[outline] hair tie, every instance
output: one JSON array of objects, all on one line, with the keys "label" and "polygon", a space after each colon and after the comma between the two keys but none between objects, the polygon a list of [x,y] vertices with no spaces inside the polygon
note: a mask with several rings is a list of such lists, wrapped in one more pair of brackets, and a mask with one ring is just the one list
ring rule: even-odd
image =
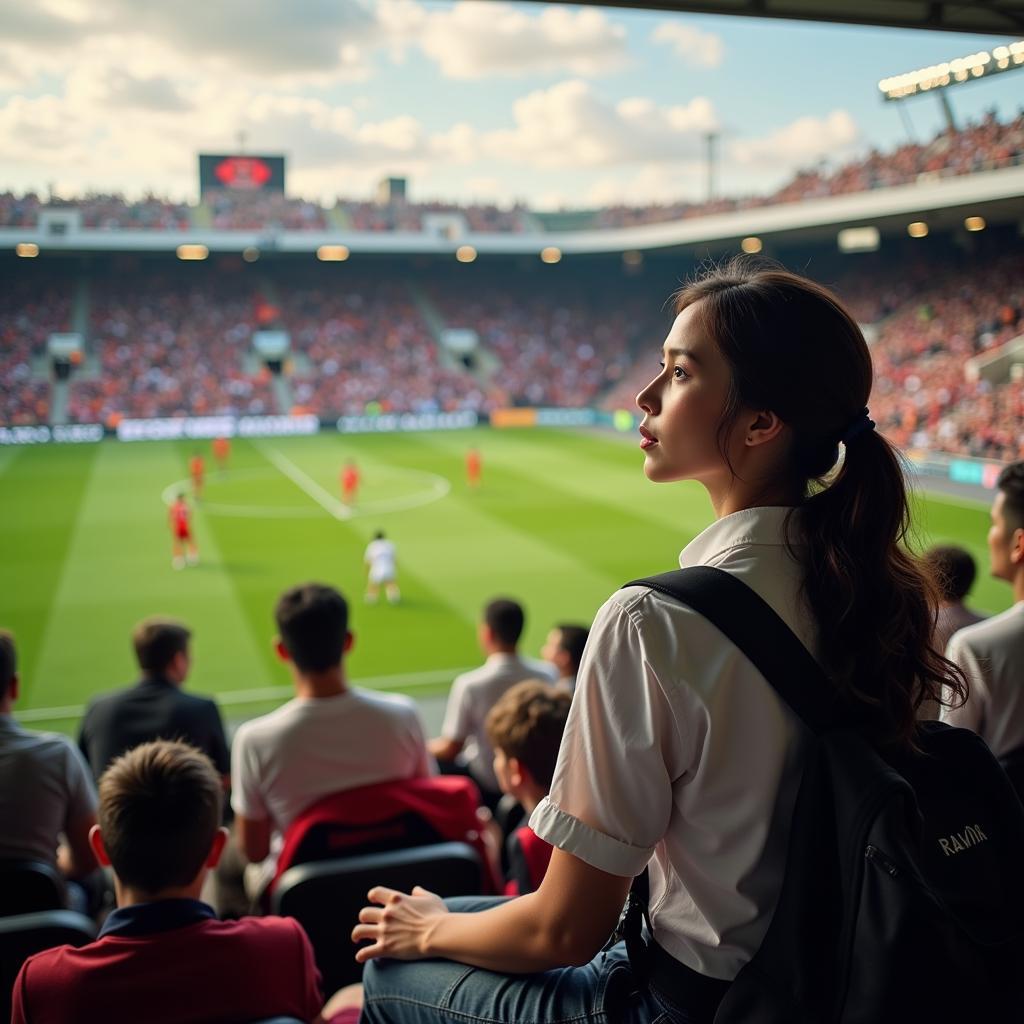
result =
[{"label": "hair tie", "polygon": [[876,424],[869,416],[869,411],[866,406],[854,419],[846,429],[839,439],[841,443],[847,446],[858,437],[867,432],[874,430]]}]

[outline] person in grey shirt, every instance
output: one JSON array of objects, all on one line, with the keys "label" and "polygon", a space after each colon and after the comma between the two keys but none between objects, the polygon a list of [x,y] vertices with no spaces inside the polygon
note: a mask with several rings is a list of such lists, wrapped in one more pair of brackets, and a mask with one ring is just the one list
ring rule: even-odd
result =
[{"label": "person in grey shirt", "polygon": [[963,670],[970,684],[970,694],[962,707],[943,709],[942,721],[968,728],[980,735],[999,759],[1024,750],[1024,460],[1006,465],[998,478],[996,495],[992,505],[988,543],[992,575],[1011,584],[1015,604],[1004,613],[955,632],[945,654]]},{"label": "person in grey shirt", "polygon": [[486,735],[485,719],[497,700],[514,684],[531,678],[553,683],[556,671],[550,664],[521,658],[517,649],[525,622],[525,614],[519,602],[505,598],[497,598],[486,604],[478,630],[478,641],[487,658],[481,667],[458,676],[451,687],[440,737],[430,741],[429,750],[442,764],[442,771],[459,757],[470,775],[481,788],[485,803],[492,807],[502,796],[493,769],[494,752]]},{"label": "person in grey shirt", "polygon": [[96,868],[96,861],[88,841],[89,830],[95,824],[97,800],[88,768],[79,752],[67,738],[58,734],[27,731],[13,718],[12,709],[18,694],[17,654],[13,636],[7,630],[0,630],[0,859],[41,861],[60,868],[68,879],[82,879]]}]

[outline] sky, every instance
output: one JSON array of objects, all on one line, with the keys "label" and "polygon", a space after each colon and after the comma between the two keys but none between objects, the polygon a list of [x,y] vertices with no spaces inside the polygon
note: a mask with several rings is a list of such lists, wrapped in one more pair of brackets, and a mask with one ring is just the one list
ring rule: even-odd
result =
[{"label": "sky", "polygon": [[[796,170],[824,162],[836,166],[874,148],[893,148],[911,137],[923,142],[943,126],[939,104],[934,95],[886,105],[877,90],[878,79],[1004,43],[1004,38],[564,5],[457,0],[0,0],[0,191],[55,191],[66,198],[92,191],[161,195],[194,203],[198,192],[197,153],[239,151],[287,156],[287,192],[330,203],[337,197],[370,199],[382,175],[406,176],[411,199],[508,204],[518,200],[539,209],[704,199],[706,193],[705,136],[718,133],[718,195],[762,194],[784,183]],[[1024,69],[947,91],[958,120],[967,121],[993,108],[1006,120],[1024,106]]]}]

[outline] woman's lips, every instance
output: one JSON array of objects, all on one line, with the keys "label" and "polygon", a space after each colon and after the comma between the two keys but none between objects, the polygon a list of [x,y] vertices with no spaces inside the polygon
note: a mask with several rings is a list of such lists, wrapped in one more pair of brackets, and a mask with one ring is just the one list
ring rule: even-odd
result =
[{"label": "woman's lips", "polygon": [[658,443],[657,439],[645,428],[641,426],[639,429],[641,436],[640,448],[644,450],[648,449]]}]

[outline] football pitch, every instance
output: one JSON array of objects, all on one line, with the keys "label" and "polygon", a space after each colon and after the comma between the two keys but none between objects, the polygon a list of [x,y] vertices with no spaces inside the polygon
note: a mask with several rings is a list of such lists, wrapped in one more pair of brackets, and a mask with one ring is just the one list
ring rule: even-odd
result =
[{"label": "football pitch", "polygon": [[[308,579],[332,583],[349,597],[356,643],[348,663],[351,680],[418,696],[444,693],[455,673],[480,661],[474,632],[481,605],[495,595],[513,596],[528,609],[523,651],[536,656],[549,628],[558,621],[589,622],[607,595],[627,580],[676,566],[678,550],[712,520],[711,506],[699,485],[653,485],[643,477],[641,453],[621,436],[551,430],[481,431],[233,440],[229,469],[218,475],[206,442],[101,443],[0,449],[3,525],[0,535],[0,623],[17,634],[22,686],[15,713],[31,727],[73,731],[90,696],[130,683],[137,675],[129,640],[132,625],[148,614],[163,613],[183,619],[194,629],[191,691],[217,695],[230,720],[260,714],[288,698],[291,678],[272,652],[274,602],[285,587]],[[918,542],[955,541],[973,551],[980,568],[971,603],[992,613],[1010,606],[1009,590],[986,576],[987,507],[958,499],[927,496],[918,501]],[[201,564],[174,571],[165,500],[179,489],[189,491],[187,461],[197,449],[207,458],[207,483],[193,520]],[[379,528],[396,543],[402,599],[398,606],[364,604],[364,548]],[[357,460],[362,480],[355,508],[341,505],[337,474],[347,458]],[[465,480],[464,459],[470,444],[483,453],[483,484],[472,490]]]}]

